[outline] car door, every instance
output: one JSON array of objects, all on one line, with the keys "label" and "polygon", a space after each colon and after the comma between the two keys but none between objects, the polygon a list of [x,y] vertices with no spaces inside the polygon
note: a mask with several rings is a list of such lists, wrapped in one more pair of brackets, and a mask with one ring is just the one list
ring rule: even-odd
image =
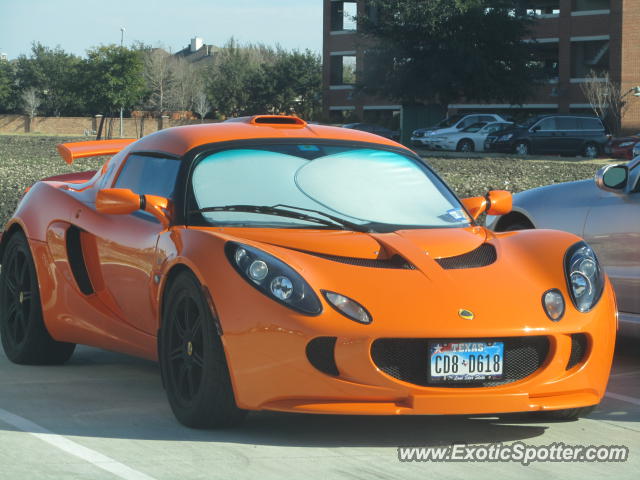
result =
[{"label": "car door", "polygon": [[[97,259],[97,266],[104,288],[115,307],[116,312],[123,320],[141,331],[155,335],[157,327],[157,313],[152,293],[153,274],[158,262],[156,247],[158,236],[164,229],[162,225],[153,215],[141,210],[130,214],[120,215],[96,214],[98,218],[80,225],[92,238]],[[112,187],[129,189],[138,194],[148,194],[172,198],[180,162],[179,160],[156,155],[130,154],[126,159]]]},{"label": "car door", "polygon": [[560,153],[573,153],[581,151],[582,141],[581,131],[578,124],[577,118],[573,117],[557,117],[556,122],[557,134],[552,141],[554,145],[554,150]]},{"label": "car door", "polygon": [[640,314],[640,189],[637,184],[634,193],[624,193],[616,194],[603,191],[590,210],[586,219],[583,237],[593,247],[611,280],[617,296],[618,307],[621,312]]},{"label": "car door", "polygon": [[551,142],[556,133],[556,125],[554,117],[549,117],[541,120],[530,129],[530,139],[533,150],[537,153],[546,153],[552,150]]}]

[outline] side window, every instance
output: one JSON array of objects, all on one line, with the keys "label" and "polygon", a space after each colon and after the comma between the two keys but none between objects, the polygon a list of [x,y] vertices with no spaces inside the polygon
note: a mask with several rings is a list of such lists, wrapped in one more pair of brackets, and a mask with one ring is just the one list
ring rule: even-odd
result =
[{"label": "side window", "polygon": [[598,118],[582,118],[578,120],[579,124],[579,128],[583,130],[597,130],[595,131],[605,130],[601,122]]},{"label": "side window", "polygon": [[180,165],[180,161],[175,159],[133,154],[127,158],[114,186],[116,188],[127,188],[138,194],[147,194],[160,196],[170,198],[173,196],[176,180]]},{"label": "side window", "polygon": [[543,120],[538,123],[537,126],[540,131],[546,131],[555,130],[557,129],[556,124],[556,118],[552,117]]},{"label": "side window", "polygon": [[490,116],[485,115],[480,117],[480,121],[485,122],[493,122],[497,120],[493,115],[488,115]]},{"label": "side window", "polygon": [[463,129],[477,122],[477,116],[471,116],[465,118],[459,122],[456,126],[457,129]]},{"label": "side window", "polygon": [[557,117],[556,120],[556,126],[558,130],[566,130],[564,131],[573,130],[578,130],[578,123],[576,118],[570,117]]}]

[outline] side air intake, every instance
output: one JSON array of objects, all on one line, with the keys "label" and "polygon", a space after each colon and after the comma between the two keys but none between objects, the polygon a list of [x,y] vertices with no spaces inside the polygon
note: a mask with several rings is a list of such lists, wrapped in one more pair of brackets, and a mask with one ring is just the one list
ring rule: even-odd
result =
[{"label": "side air intake", "polygon": [[437,258],[436,261],[443,269],[462,269],[477,268],[487,266],[495,262],[497,258],[496,248],[491,243],[485,243],[476,249],[461,255],[441,258]]}]

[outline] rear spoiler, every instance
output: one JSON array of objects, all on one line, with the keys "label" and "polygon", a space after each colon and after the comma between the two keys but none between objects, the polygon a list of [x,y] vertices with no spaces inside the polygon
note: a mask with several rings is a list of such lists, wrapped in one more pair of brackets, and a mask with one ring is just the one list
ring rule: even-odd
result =
[{"label": "rear spoiler", "polygon": [[57,150],[67,164],[72,164],[75,159],[98,156],[114,155],[122,150],[132,143],[137,139],[113,139],[111,140],[104,140],[80,142],[57,144]]}]

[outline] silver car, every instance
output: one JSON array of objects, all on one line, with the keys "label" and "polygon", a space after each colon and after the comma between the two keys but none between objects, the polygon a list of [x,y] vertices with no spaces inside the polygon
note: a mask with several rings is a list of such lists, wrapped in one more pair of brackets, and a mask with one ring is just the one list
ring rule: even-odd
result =
[{"label": "silver car", "polygon": [[593,180],[585,180],[546,186],[518,193],[513,196],[513,212],[503,216],[487,216],[486,225],[496,231],[505,231],[532,228],[554,229],[568,231],[583,237],[594,249],[611,280],[615,290],[619,312],[620,334],[629,336],[640,337],[640,155],[627,164],[608,165],[600,169]]}]

